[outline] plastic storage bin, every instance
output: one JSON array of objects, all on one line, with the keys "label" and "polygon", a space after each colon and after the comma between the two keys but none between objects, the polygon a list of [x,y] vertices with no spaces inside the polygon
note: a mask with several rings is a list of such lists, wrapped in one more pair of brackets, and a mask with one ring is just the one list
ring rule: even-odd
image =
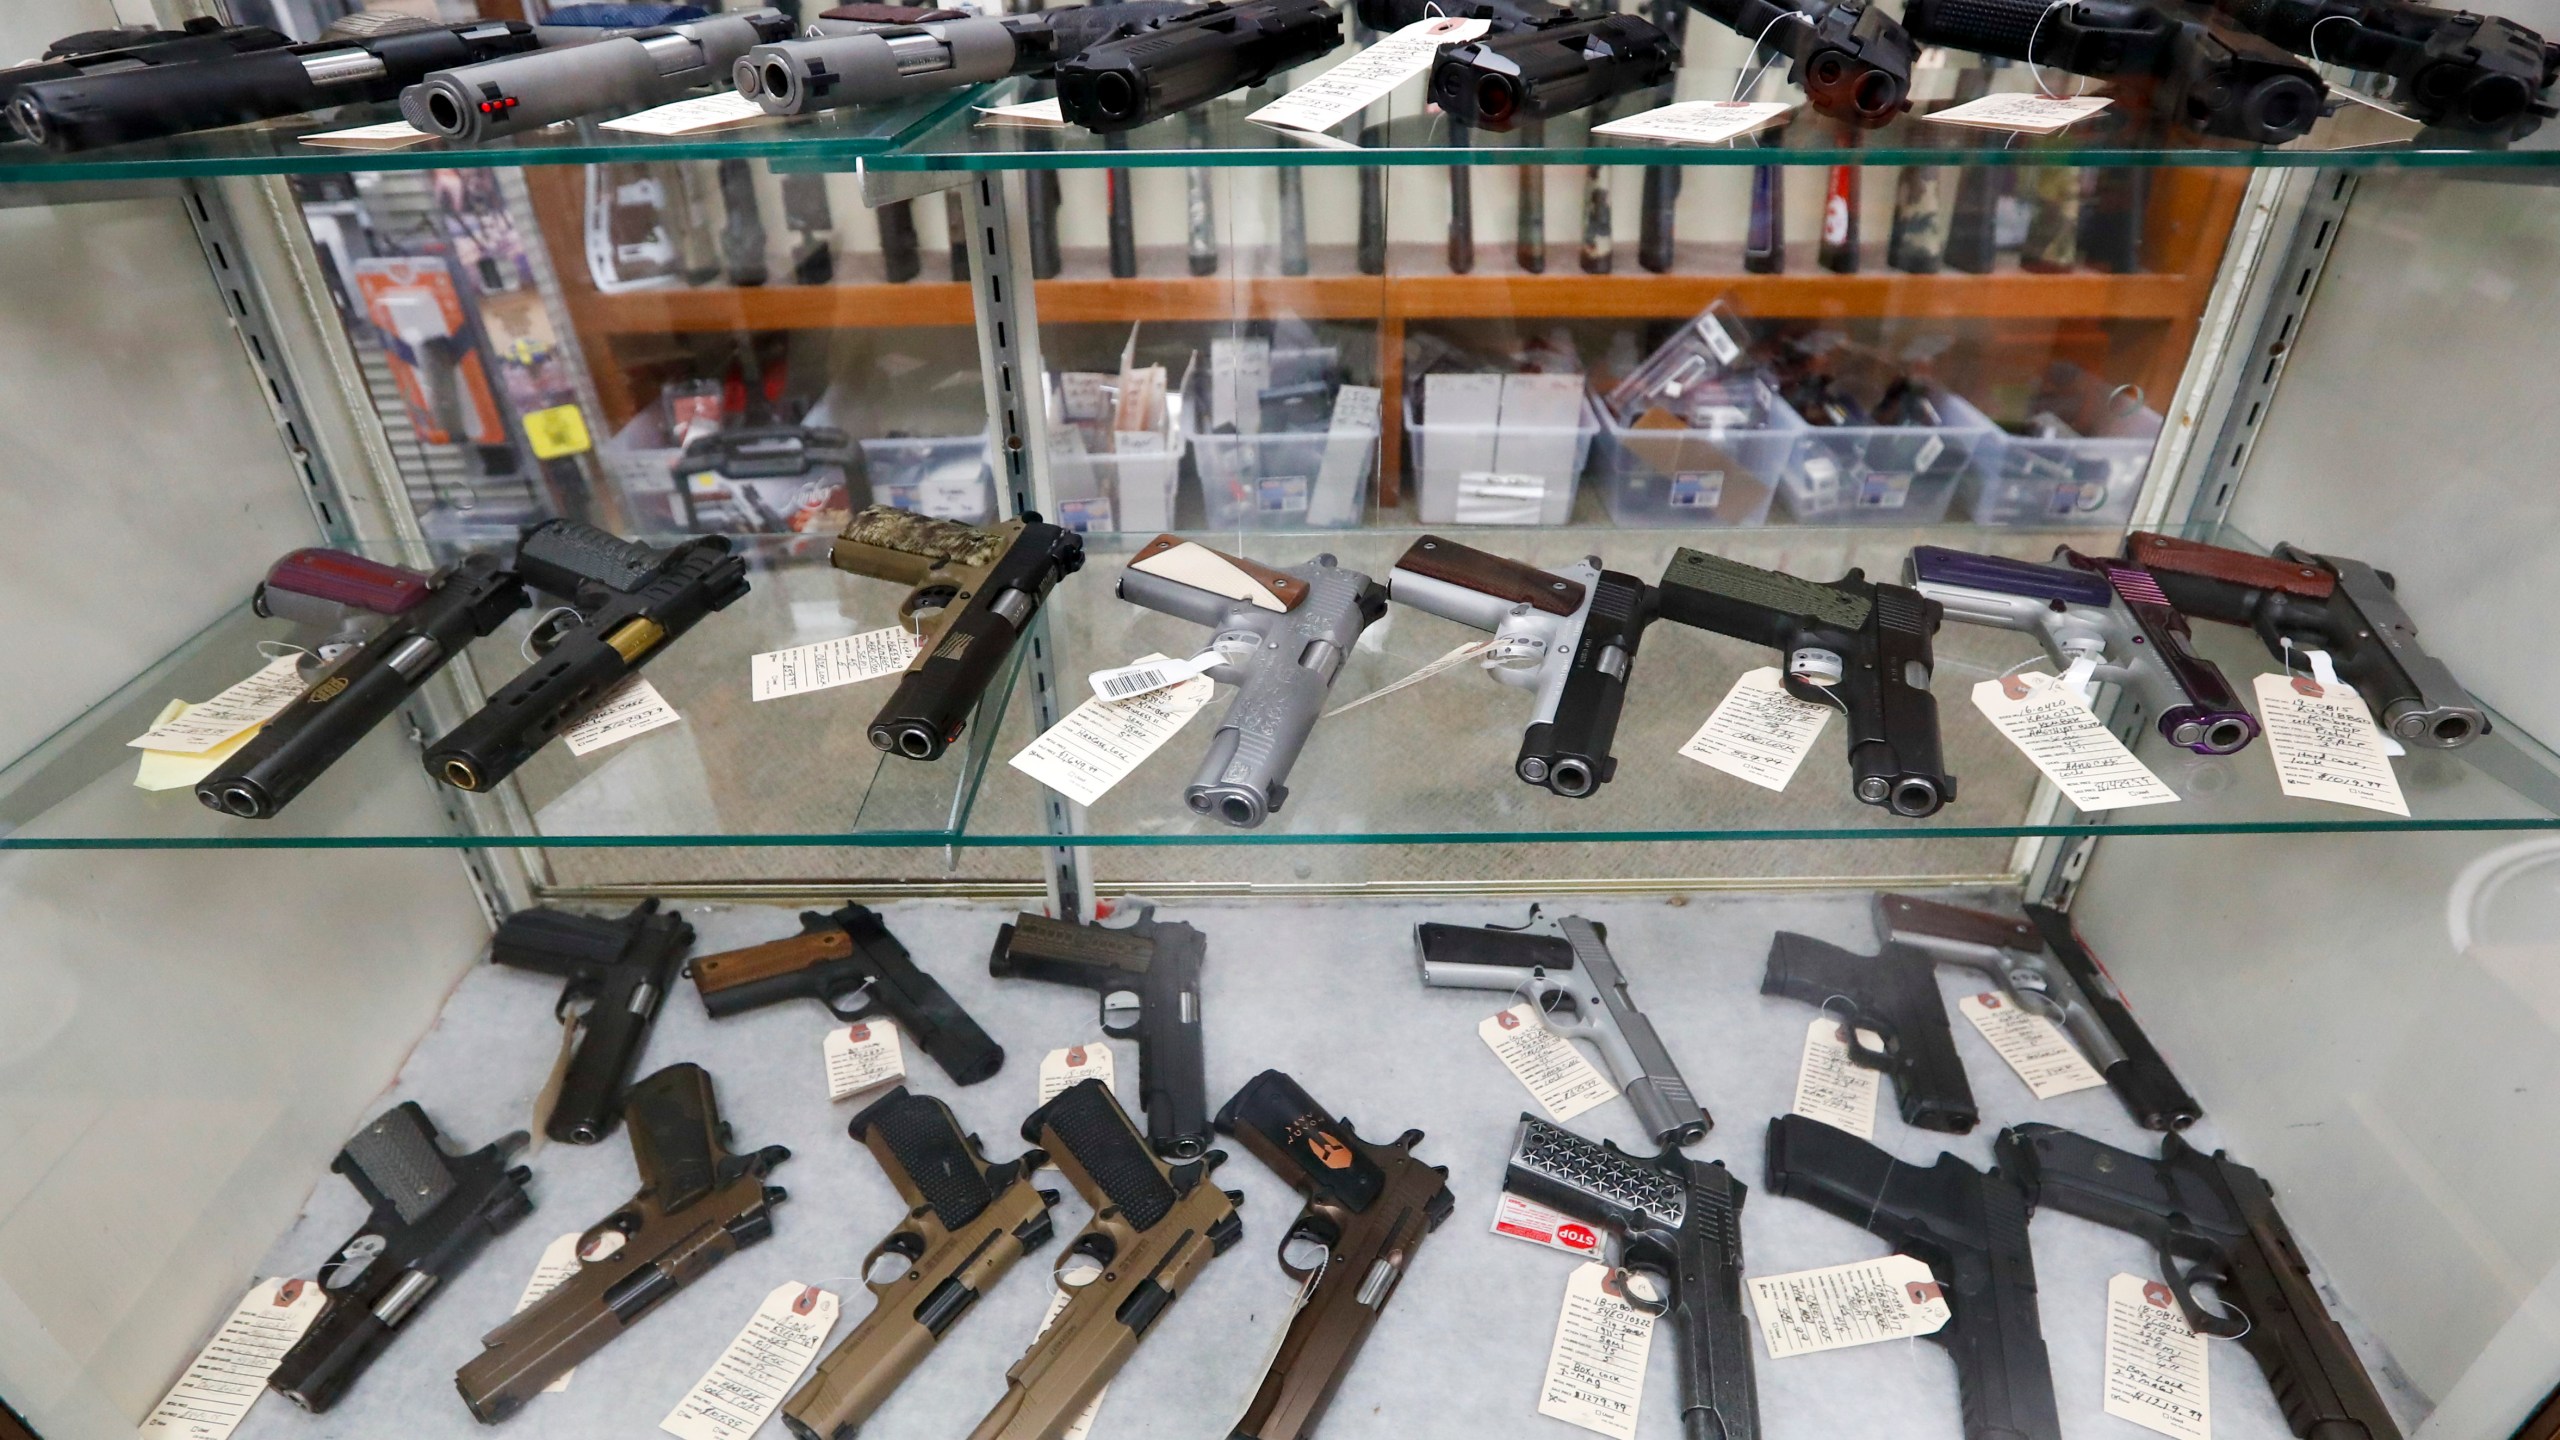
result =
[{"label": "plastic storage bin", "polygon": [[1798,523],[1928,525],[1943,520],[1973,454],[1997,429],[1980,411],[1954,393],[1933,385],[1929,391],[1946,423],[1939,426],[1805,426],[1781,479],[1777,493],[1787,516]]},{"label": "plastic storage bin", "polygon": [[870,485],[870,503],[891,506],[931,517],[983,524],[994,514],[994,469],[986,435],[949,437],[864,439],[859,442]]},{"label": "plastic storage bin", "polygon": [[1594,407],[1600,427],[1596,481],[1614,523],[1626,527],[1755,526],[1765,521],[1778,480],[1807,425],[1770,387],[1754,383],[1754,407],[1762,423],[1697,429],[1626,427],[1603,407]]},{"label": "plastic storage bin", "polygon": [[[1422,524],[1464,524],[1562,526],[1569,523],[1578,489],[1600,426],[1598,408],[1586,394],[1577,425],[1553,427],[1514,425],[1430,424],[1419,417],[1408,394],[1403,416]],[[1571,459],[1561,466],[1551,463],[1532,471],[1513,458],[1522,454]]]},{"label": "plastic storage bin", "polygon": [[1181,436],[1170,437],[1163,450],[1090,453],[1079,444],[1080,433],[1070,428],[1053,430],[1051,452],[1052,479],[1059,511],[1054,522],[1079,533],[1122,531],[1153,533],[1172,529],[1185,444]]},{"label": "plastic storage bin", "polygon": [[2046,439],[2015,435],[1997,429],[1978,446],[1959,489],[1963,511],[1977,523],[2016,526],[2090,525],[2111,528],[2128,523],[2164,422],[2159,414],[2146,408],[2116,420],[2105,434]]},{"label": "plastic storage bin", "polygon": [[[1203,434],[1194,429],[1186,436],[1210,529],[1221,530],[1336,528],[1359,525],[1365,513],[1377,455],[1377,429],[1361,431],[1290,431],[1251,435]],[[1195,425],[1198,407],[1185,406],[1185,427]],[[1329,483],[1337,488],[1329,495],[1319,488]],[[1337,445],[1344,447],[1340,454],[1328,453]]]}]

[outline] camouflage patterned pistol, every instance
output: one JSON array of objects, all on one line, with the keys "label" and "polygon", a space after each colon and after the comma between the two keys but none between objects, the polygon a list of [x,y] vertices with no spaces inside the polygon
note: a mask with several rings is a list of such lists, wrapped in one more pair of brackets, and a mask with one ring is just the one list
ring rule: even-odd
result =
[{"label": "camouflage patterned pistol", "polygon": [[[831,549],[830,562],[841,571],[911,586],[899,614],[917,629],[921,648],[899,685],[869,726],[868,736],[876,749],[924,761],[937,760],[963,727],[1050,590],[1084,563],[1081,537],[1029,513],[986,529],[874,505],[856,514]],[[917,623],[917,613],[929,610],[933,617]]]}]

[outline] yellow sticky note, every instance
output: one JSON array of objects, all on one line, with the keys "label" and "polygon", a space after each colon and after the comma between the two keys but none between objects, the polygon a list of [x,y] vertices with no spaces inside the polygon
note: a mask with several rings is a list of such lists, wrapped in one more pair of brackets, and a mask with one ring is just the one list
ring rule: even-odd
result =
[{"label": "yellow sticky note", "polygon": [[586,452],[592,448],[592,441],[581,411],[573,402],[524,415],[524,425],[529,443],[536,457],[545,461]]},{"label": "yellow sticky note", "polygon": [[[263,727],[255,726],[201,754],[143,750],[135,779],[136,787],[151,791],[191,788],[249,742]],[[152,729],[180,717],[193,707],[181,700],[172,700],[153,721]]]}]

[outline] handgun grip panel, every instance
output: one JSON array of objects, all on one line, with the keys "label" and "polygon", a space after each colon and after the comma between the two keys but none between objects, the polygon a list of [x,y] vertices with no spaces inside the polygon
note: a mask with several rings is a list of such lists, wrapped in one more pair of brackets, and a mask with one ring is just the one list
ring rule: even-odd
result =
[{"label": "handgun grip panel", "polygon": [[1214,1119],[1215,1129],[1239,1140],[1256,1158],[1310,1198],[1310,1205],[1337,1205],[1354,1212],[1365,1212],[1385,1189],[1386,1176],[1368,1145],[1315,1101],[1290,1075],[1275,1069],[1259,1073],[1233,1096]]},{"label": "handgun grip panel", "polygon": [[957,1230],[984,1212],[994,1197],[983,1164],[948,1105],[933,1097],[913,1093],[900,1085],[859,1113],[850,1121],[849,1134],[872,1149],[908,1206],[930,1205],[944,1230]]},{"label": "handgun grip panel", "polygon": [[567,519],[551,519],[528,529],[518,543],[517,568],[531,585],[562,598],[573,600],[586,585],[599,584],[624,593],[638,590],[672,553],[619,537],[592,525]]},{"label": "handgun grip panel", "polygon": [[[2230,586],[2245,590],[2273,590],[2313,600],[2324,600],[2335,590],[2335,575],[2316,564],[2248,553],[2171,536],[2134,531],[2125,540],[2126,559],[2155,573],[2177,607],[2188,614],[2227,623],[2247,623],[2246,613],[2226,618],[2230,604],[2213,605],[2208,596],[2230,596]],[[2214,586],[2185,586],[2203,605],[2187,603],[2176,576],[2220,582]]]},{"label": "handgun grip panel", "polygon": [[345,1146],[331,1167],[352,1182],[378,1217],[387,1209],[402,1223],[414,1223],[450,1194],[458,1182],[449,1159],[438,1144],[435,1131],[417,1102],[405,1102],[382,1115]]},{"label": "handgun grip panel", "polygon": [[718,1164],[724,1148],[720,1138],[720,1119],[711,1078],[702,1067],[688,1062],[671,1065],[634,1083],[624,1101],[624,1116],[629,1129],[635,1165],[646,1189],[654,1192],[662,1209],[676,1213],[716,1188]]},{"label": "handgun grip panel", "polygon": [[[1928,956],[1890,943],[1876,956],[1862,956],[1794,932],[1780,932],[1773,941],[1761,993],[1781,995],[1828,1010],[1836,1000],[1851,1008],[1849,1046],[1852,1062],[1892,1074],[1898,1106],[1907,1124],[1948,1133],[1968,1133],[1980,1120]],[[1875,1031],[1887,1041],[1881,1054],[1854,1036],[1856,1026]]]},{"label": "handgun grip panel", "polygon": [[830,999],[830,989],[850,989],[860,978],[849,976],[839,985],[829,973],[835,964],[852,958],[851,936],[832,928],[699,958],[691,968],[709,1017],[726,1018],[794,998]]},{"label": "handgun grip panel", "polygon": [[[1559,974],[1575,969],[1573,946],[1560,935],[1507,931],[1438,922],[1422,922],[1416,926],[1417,946],[1426,974],[1447,967],[1498,969],[1516,973],[1519,982],[1526,983],[1533,968]],[[1432,981],[1441,984],[1467,984],[1462,971],[1454,972],[1452,978]]]},{"label": "handgun grip panel", "polygon": [[1164,1219],[1179,1199],[1161,1165],[1108,1090],[1097,1078],[1074,1084],[1026,1117],[1022,1132],[1026,1140],[1048,1149],[1092,1206],[1116,1208],[1133,1228],[1143,1233]]},{"label": "handgun grip panel", "polygon": [[881,975],[870,994],[868,1008],[887,1011],[958,1085],[969,1085],[985,1080],[1001,1070],[1005,1052],[935,978],[915,966],[899,944],[883,935],[872,944],[895,951],[874,955]]},{"label": "handgun grip panel", "polygon": [[2113,1039],[2123,1058],[2105,1071],[2109,1082],[2133,1116],[2148,1129],[2170,1131],[2183,1129],[2202,1115],[2200,1102],[2185,1088],[2126,1005],[2111,978],[2081,940],[2067,913],[2032,903],[2023,912],[2041,936],[2057,964],[2076,980],[2094,1018]]},{"label": "handgun grip panel", "polygon": [[1764,1179],[1773,1194],[1805,1202],[1891,1241],[1899,1242],[1900,1234],[1878,1226],[1878,1205],[1901,1166],[1891,1155],[1865,1140],[1808,1117],[1790,1114],[1772,1118],[1766,1140]]},{"label": "handgun grip panel", "polygon": [[1418,538],[1396,562],[1395,569],[1491,597],[1507,608],[1524,604],[1553,615],[1569,616],[1582,605],[1586,588],[1577,582],[1524,563],[1432,535]]}]

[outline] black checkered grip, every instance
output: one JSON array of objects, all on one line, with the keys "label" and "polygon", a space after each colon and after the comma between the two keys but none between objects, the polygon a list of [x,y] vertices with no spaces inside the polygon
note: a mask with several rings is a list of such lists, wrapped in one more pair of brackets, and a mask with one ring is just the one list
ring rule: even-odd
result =
[{"label": "black checkered grip", "polygon": [[[1952,47],[2012,60],[2028,59],[2030,38],[2050,7],[2045,0],[1915,0],[1905,8],[1905,23],[1911,34],[1929,44]],[[2057,25],[2047,22],[2044,55],[2049,59],[2054,53]]]},{"label": "black checkered grip", "polygon": [[1686,1195],[1680,1183],[1667,1173],[1546,1122],[1524,1117],[1516,1149],[1508,1165],[1507,1188],[1569,1193],[1589,1199],[1621,1218],[1640,1217],[1676,1229],[1685,1217]]},{"label": "black checkered grip", "polygon": [[393,1206],[404,1223],[413,1225],[435,1209],[454,1189],[455,1179],[438,1144],[436,1133],[420,1107],[411,1101],[385,1113],[346,1142],[338,1168]]},{"label": "black checkered grip", "polygon": [[854,1118],[851,1131],[857,1139],[867,1139],[866,1131],[876,1131],[945,1230],[956,1230],[981,1215],[993,1198],[964,1134],[949,1108],[937,1099],[909,1093],[901,1087]]},{"label": "black checkered grip", "polygon": [[1137,1231],[1148,1231],[1172,1210],[1178,1197],[1160,1165],[1118,1103],[1099,1080],[1086,1080],[1069,1087],[1026,1120],[1025,1134],[1055,1152],[1072,1157],[1103,1195]]}]

